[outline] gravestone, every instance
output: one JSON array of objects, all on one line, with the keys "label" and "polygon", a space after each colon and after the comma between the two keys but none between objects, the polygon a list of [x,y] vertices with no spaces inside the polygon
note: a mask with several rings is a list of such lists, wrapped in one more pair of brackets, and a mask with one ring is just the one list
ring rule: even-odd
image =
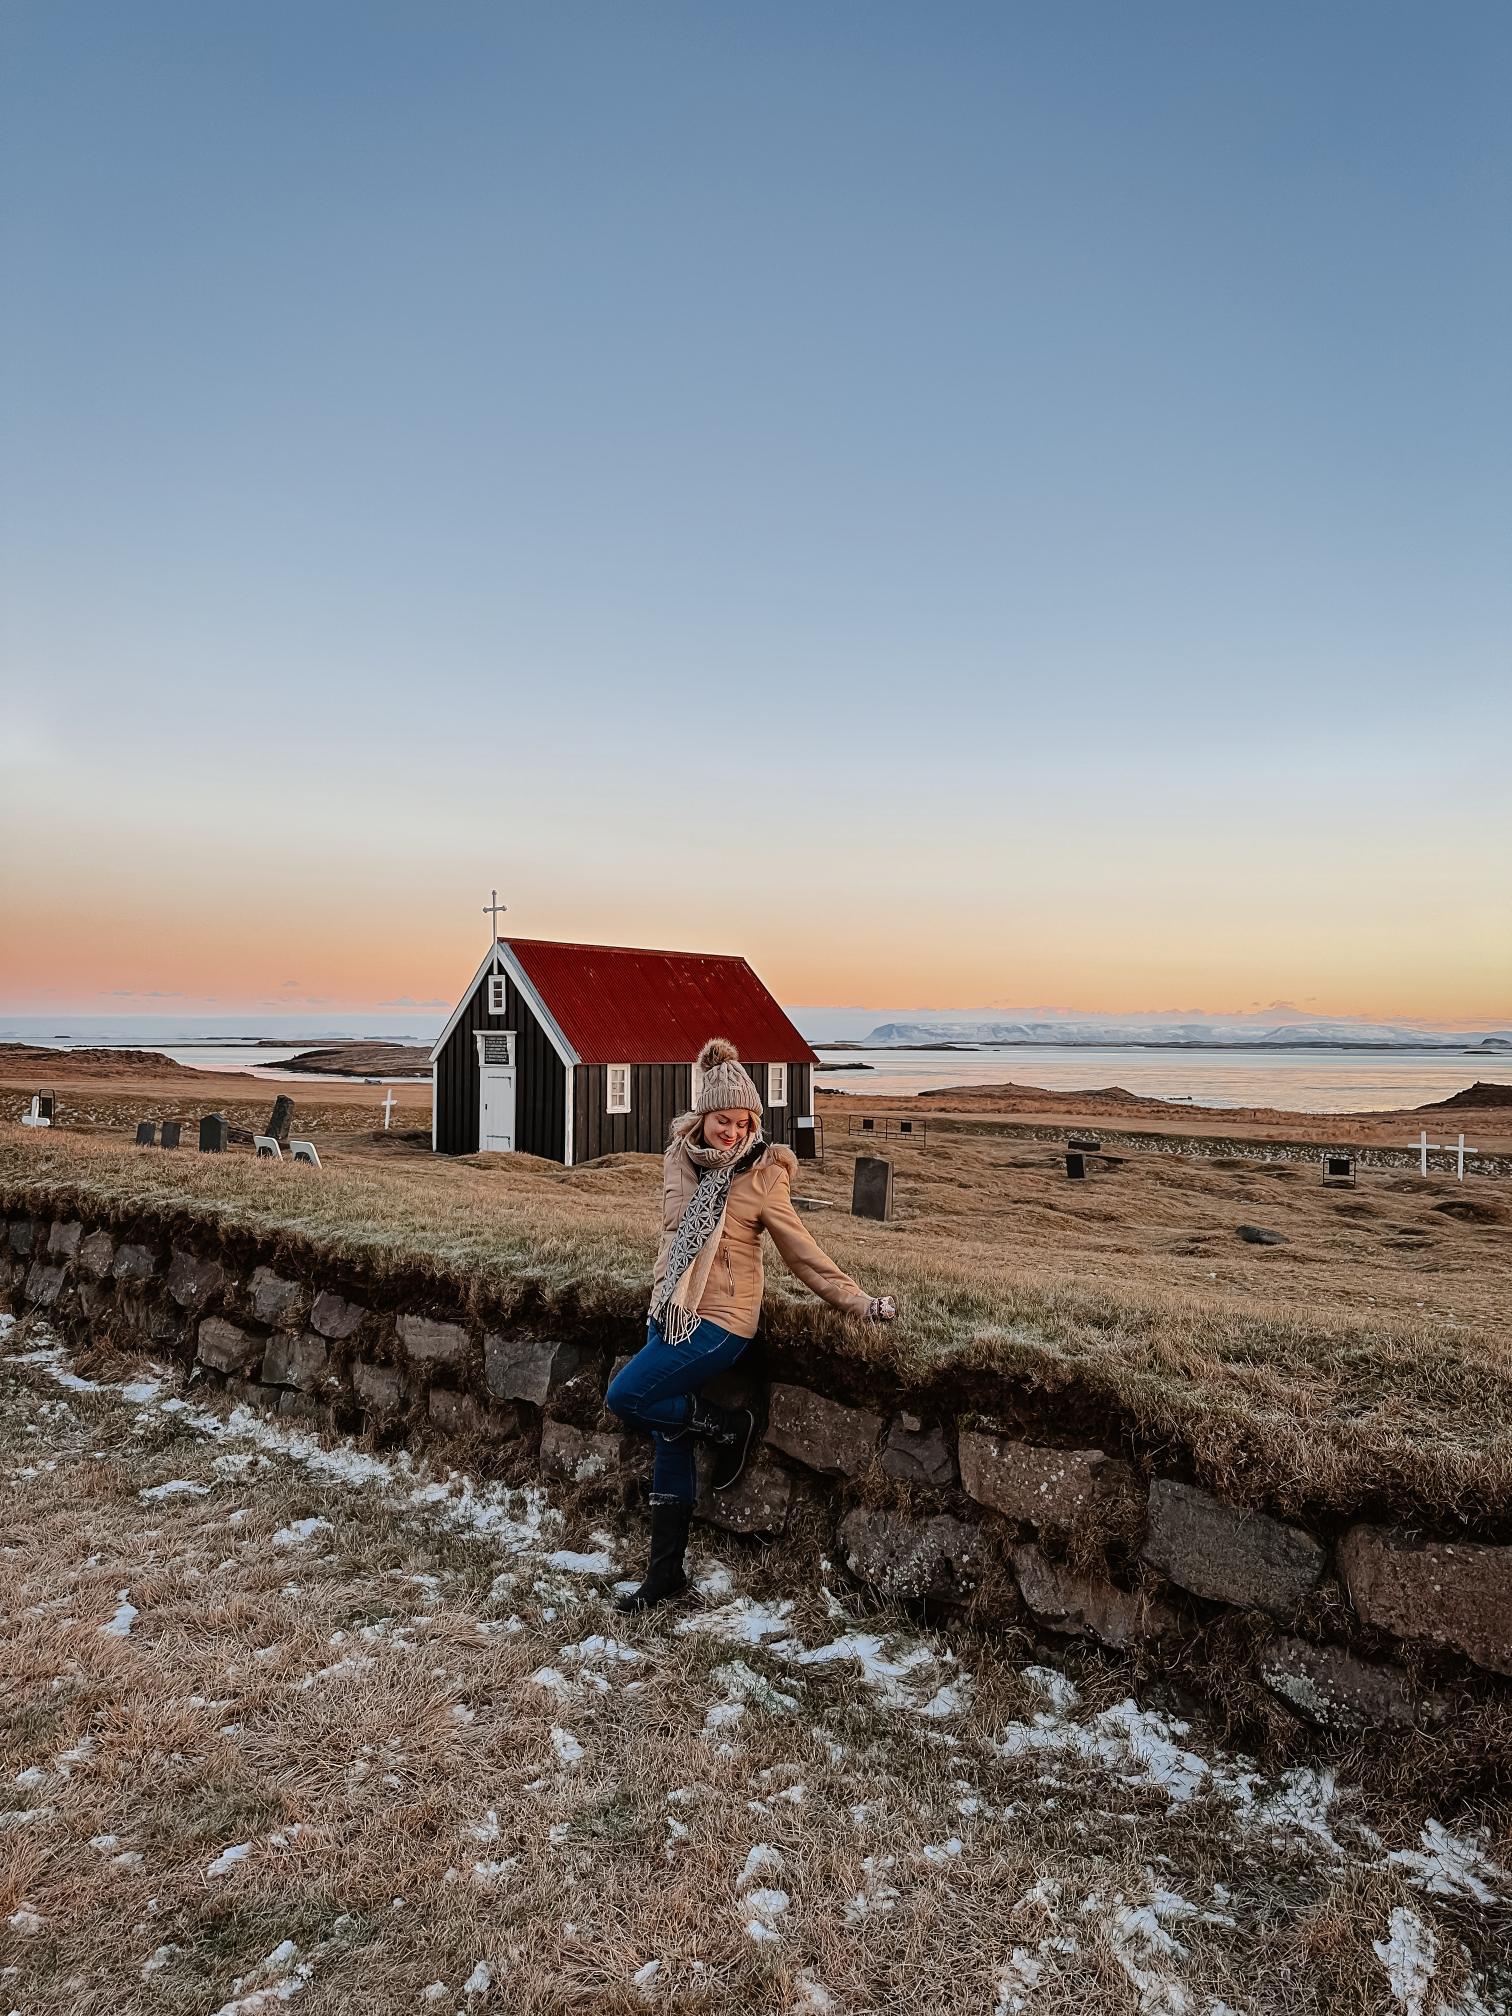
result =
[{"label": "gravestone", "polygon": [[50,1124],[55,1116],[55,1095],[50,1091],[41,1091],[36,1095],[35,1100],[38,1118],[43,1122]]},{"label": "gravestone", "polygon": [[294,1112],[294,1102],[288,1095],[279,1095],[275,1100],[269,1122],[265,1132],[282,1146],[287,1143]]},{"label": "gravestone", "polygon": [[799,1160],[816,1158],[816,1134],[814,1120],[806,1118],[799,1118],[794,1122],[793,1149]]},{"label": "gravestone", "polygon": [[223,1114],[216,1113],[202,1117],[199,1126],[199,1152],[224,1152],[228,1144],[229,1125]]},{"label": "gravestone", "polygon": [[150,1146],[155,1145],[156,1135],[156,1123],[149,1120],[145,1120],[138,1123],[136,1131],[135,1144],[141,1146]]},{"label": "gravestone", "polygon": [[1086,1178],[1086,1161],[1085,1154],[1079,1150],[1068,1149],[1065,1156],[1066,1175],[1069,1179],[1082,1180]]},{"label": "gravestone", "polygon": [[1333,1186],[1356,1187],[1355,1159],[1352,1155],[1340,1152],[1324,1153],[1322,1160],[1322,1180],[1325,1187]]},{"label": "gravestone", "polygon": [[318,1168],[321,1166],[318,1153],[312,1141],[295,1137],[290,1140],[292,1159],[297,1162],[303,1162]]},{"label": "gravestone", "polygon": [[873,1117],[864,1115],[861,1119],[861,1131],[866,1132],[870,1132],[875,1130],[875,1121]]},{"label": "gravestone", "polygon": [[1072,1136],[1067,1139],[1068,1150],[1097,1154],[1102,1148],[1100,1137],[1080,1136]]},{"label": "gravestone", "polygon": [[903,1120],[899,1122],[899,1133],[907,1137],[913,1133],[913,1122],[910,1120]]},{"label": "gravestone", "polygon": [[891,1163],[884,1158],[858,1155],[855,1166],[853,1189],[852,1215],[886,1222],[892,1214],[892,1187],[893,1171]]},{"label": "gravestone", "polygon": [[166,1120],[162,1123],[161,1134],[161,1146],[165,1149],[176,1149],[180,1146],[182,1123],[176,1120]]}]

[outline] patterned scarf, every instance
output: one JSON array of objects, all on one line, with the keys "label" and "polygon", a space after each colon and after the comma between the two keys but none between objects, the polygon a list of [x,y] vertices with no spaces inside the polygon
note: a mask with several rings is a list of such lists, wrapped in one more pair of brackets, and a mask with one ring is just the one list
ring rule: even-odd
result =
[{"label": "patterned scarf", "polygon": [[695,1190],[684,1210],[669,1253],[665,1274],[651,1301],[649,1315],[656,1320],[667,1343],[677,1346],[689,1339],[700,1321],[697,1312],[722,1234],[725,1209],[732,1180],[759,1157],[768,1144],[759,1129],[753,1136],[726,1149],[711,1148],[688,1137],[681,1144],[682,1151],[701,1172]]}]

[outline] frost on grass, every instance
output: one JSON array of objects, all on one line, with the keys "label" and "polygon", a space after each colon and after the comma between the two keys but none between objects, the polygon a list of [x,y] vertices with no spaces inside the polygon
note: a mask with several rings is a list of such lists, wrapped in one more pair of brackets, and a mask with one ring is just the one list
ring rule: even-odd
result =
[{"label": "frost on grass", "polygon": [[[33,1372],[65,1390],[70,1420],[33,1409],[35,1455],[90,1428],[89,1394],[133,1409],[138,1432],[110,1442],[133,1485],[127,1507],[204,1496],[152,1455],[178,1435],[201,1438],[216,1479],[235,1479],[236,1510],[163,1517],[185,1574],[217,1572],[245,1606],[213,1665],[176,1680],[175,1712],[198,1711],[244,1762],[279,1718],[277,1797],[297,1782],[308,1730],[345,1744],[316,1776],[341,1788],[336,1806],[310,1795],[321,1858],[351,1853],[345,1802],[357,1802],[366,1852],[391,1853],[413,1934],[405,2006],[438,2009],[550,2006],[565,1937],[612,1972],[611,1997],[663,2007],[704,1982],[694,1940],[725,1938],[729,2006],[774,2007],[754,1986],[782,1968],[792,2010],[868,2007],[901,1958],[938,1971],[925,2006],[959,2016],[1048,2016],[1086,2001],[1091,1973],[1140,2016],[1276,2016],[1294,1979],[1311,2013],[1305,1958],[1281,1936],[1274,1992],[1254,1976],[1255,1938],[1274,1938],[1265,1870],[1272,1846],[1298,1903],[1372,1896],[1348,1921],[1351,1962],[1374,2007],[1431,2016],[1502,2016],[1506,1996],[1459,1941],[1504,1918],[1511,1883],[1491,1836],[1375,1815],[1389,1842],[1364,1824],[1368,1805],[1323,1768],[1269,1774],[1175,1714],[1104,1695],[1094,1710],[1051,1664],[993,1674],[1014,1706],[988,1721],[971,1677],[939,1636],[853,1616],[836,1592],[762,1601],[722,1562],[698,1579],[704,1607],[626,1625],[601,1604],[621,1538],[571,1530],[543,1496],[315,1441],[241,1408],[222,1418],[145,1378],[110,1388],[38,1352]],[[15,1808],[0,1823],[39,1842],[55,1823],[92,1843],[90,1883],[120,1891],[134,1827],[123,1808],[92,1807],[95,1740],[74,1723],[12,1756]],[[220,1911],[233,1899],[291,1898],[308,1872],[279,1850],[295,1838],[228,1811],[217,1824],[253,1840],[197,1839],[151,1859]],[[277,1921],[197,2005],[203,2016],[266,2016],[296,1996],[348,1994],[325,1947],[273,1946]],[[133,1553],[88,1556],[98,1592],[141,1576],[156,1627],[107,1652],[85,1623],[88,1646],[122,1686],[182,1629],[183,1596],[156,1579],[155,1529]],[[193,1949],[199,1930],[146,1912],[132,1918],[120,2006]],[[405,1847],[413,1798],[450,1804],[446,1910],[436,1913]],[[44,1884],[11,1894],[22,1964],[72,1937]],[[79,1568],[47,1572],[26,1628],[67,1648]],[[479,1961],[480,1927],[505,1921],[535,1958]],[[267,1546],[246,1547],[246,1527],[279,1535],[281,1563],[247,1602]],[[1014,1906],[1000,1882],[1032,1852],[1046,1871]],[[309,1509],[313,1486],[349,1494],[336,1532]],[[403,1739],[372,1723],[347,1740],[350,1713],[405,1717]],[[408,1555],[375,1575],[367,1551],[376,1536]],[[971,1924],[975,1945],[939,1945],[934,1925]],[[592,1767],[568,1722],[593,1709]],[[823,1982],[803,1945],[824,1925]],[[1212,1883],[1215,1862],[1234,1866],[1237,1898]],[[669,1737],[665,1780],[644,1782]],[[707,1783],[678,1784],[696,1754]],[[669,1920],[666,1884],[687,1897]]]}]

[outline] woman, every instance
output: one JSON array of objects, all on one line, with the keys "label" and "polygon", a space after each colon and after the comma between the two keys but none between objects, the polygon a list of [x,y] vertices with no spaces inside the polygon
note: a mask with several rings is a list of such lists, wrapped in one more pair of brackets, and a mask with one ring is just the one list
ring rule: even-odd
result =
[{"label": "woman", "polygon": [[618,1607],[638,1610],[685,1591],[684,1556],[696,1492],[695,1437],[714,1444],[713,1490],[726,1490],[741,1475],[754,1425],[751,1409],[717,1407],[699,1389],[739,1359],[758,1328],[763,1290],[761,1230],[769,1230],[786,1264],[814,1292],[847,1313],[872,1321],[891,1321],[897,1313],[892,1296],[870,1297],[823,1253],[802,1224],[790,1199],[791,1176],[798,1163],[790,1148],[767,1142],[760,1132],[761,1099],[733,1044],[714,1038],[699,1053],[700,1080],[693,1111],[674,1121],[664,1160],[662,1235],[657,1255],[646,1345],[610,1383],[605,1404],[624,1421],[650,1430],[655,1446],[651,1507],[651,1559],[645,1581]]}]

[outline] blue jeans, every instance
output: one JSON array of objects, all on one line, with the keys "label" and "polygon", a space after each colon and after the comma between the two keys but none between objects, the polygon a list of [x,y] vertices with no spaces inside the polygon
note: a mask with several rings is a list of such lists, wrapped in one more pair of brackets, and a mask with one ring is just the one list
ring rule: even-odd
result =
[{"label": "blue jeans", "polygon": [[752,1342],[704,1319],[682,1346],[669,1345],[655,1319],[648,1320],[647,1344],[612,1380],[605,1396],[606,1407],[628,1424],[649,1429],[655,1447],[652,1493],[692,1506],[696,1497],[695,1439],[687,1433],[688,1397],[736,1361]]}]

